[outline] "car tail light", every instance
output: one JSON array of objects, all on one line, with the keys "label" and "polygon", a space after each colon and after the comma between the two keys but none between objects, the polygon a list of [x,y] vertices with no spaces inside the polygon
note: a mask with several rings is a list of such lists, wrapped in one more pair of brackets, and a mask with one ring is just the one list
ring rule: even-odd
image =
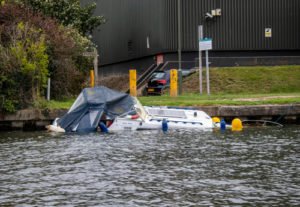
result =
[{"label": "car tail light", "polygon": [[161,84],[165,85],[166,84],[166,80],[157,80],[158,83]]}]

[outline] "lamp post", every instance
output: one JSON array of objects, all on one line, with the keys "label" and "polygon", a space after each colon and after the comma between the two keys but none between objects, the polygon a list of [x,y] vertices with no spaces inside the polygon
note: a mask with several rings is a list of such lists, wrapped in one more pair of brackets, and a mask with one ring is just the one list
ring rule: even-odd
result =
[{"label": "lamp post", "polygon": [[97,48],[93,48],[93,51],[87,51],[83,53],[83,56],[88,57],[93,57],[93,70],[94,82],[97,86],[98,84],[98,55],[99,57],[98,53]]},{"label": "lamp post", "polygon": [[177,0],[177,6],[178,12],[177,10],[178,24],[178,71],[179,79],[178,77],[179,81],[179,95],[183,94],[182,93],[182,65],[181,48],[181,0]]},{"label": "lamp post", "polygon": [[99,54],[98,56],[98,51],[96,47],[94,49],[94,57],[93,55],[94,59],[93,61],[94,67],[95,82],[96,85],[98,85],[98,58]]}]

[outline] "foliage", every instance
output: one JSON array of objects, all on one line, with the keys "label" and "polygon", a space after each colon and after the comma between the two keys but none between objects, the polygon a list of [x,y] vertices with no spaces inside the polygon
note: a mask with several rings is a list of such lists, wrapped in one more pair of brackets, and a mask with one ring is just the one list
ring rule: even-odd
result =
[{"label": "foliage", "polygon": [[46,48],[44,35],[37,29],[30,26],[21,22],[11,27],[10,43],[7,48],[2,47],[0,53],[0,58],[2,63],[0,81],[1,94],[5,97],[3,105],[4,109],[11,112],[14,111],[17,106],[22,106],[27,105],[42,94],[45,86],[48,74],[48,56],[46,53]]},{"label": "foliage", "polygon": [[46,87],[46,83],[48,74],[48,56],[46,53],[45,36],[38,30],[31,27],[27,24],[20,22],[16,27],[14,32],[12,36],[12,43],[9,49],[12,55],[15,59],[20,68],[19,68],[21,75],[31,83],[31,96],[30,96],[33,100],[39,97],[42,89]]},{"label": "foliage", "polygon": [[80,34],[77,29],[62,26],[57,21],[18,4],[6,3],[0,7],[0,105],[0,110],[12,111],[32,105],[43,97],[47,78],[51,77],[51,90],[52,98],[61,98],[78,94],[84,85],[88,70],[91,66],[92,61],[85,57],[82,57],[82,52],[91,44],[90,40]]},{"label": "foliage", "polygon": [[42,12],[45,15],[50,17],[55,18],[62,24],[66,26],[70,26],[77,29],[82,34],[87,34],[87,33],[91,34],[93,30],[105,22],[104,18],[101,16],[93,16],[94,11],[96,7],[96,3],[86,4],[88,5],[83,6],[80,4],[80,0],[60,0],[62,1],[54,0],[17,0],[23,3],[32,7],[34,11]]}]

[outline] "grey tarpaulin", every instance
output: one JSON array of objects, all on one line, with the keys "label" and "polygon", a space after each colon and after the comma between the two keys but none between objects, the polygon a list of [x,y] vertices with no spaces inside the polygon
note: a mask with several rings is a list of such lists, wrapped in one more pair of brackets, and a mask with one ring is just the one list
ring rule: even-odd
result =
[{"label": "grey tarpaulin", "polygon": [[72,106],[66,114],[61,118],[58,121],[59,126],[63,128],[68,132],[72,131],[83,132],[88,132],[95,131],[99,123],[101,117],[103,113],[107,116],[113,119],[117,116],[123,114],[132,110],[134,106],[135,101],[130,95],[107,88],[103,86],[92,88],[86,88],[81,92]]}]

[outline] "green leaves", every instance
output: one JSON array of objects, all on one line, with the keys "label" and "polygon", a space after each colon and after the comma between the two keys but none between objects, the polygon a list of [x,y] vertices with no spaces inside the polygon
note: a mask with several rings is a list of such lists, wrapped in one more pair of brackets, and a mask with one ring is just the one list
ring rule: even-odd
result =
[{"label": "green leaves", "polygon": [[[59,98],[71,96],[78,93],[86,83],[87,73],[91,67],[92,61],[82,55],[86,47],[92,46],[91,41],[86,37],[78,32],[76,28],[69,27],[64,26],[57,21],[38,12],[35,12],[24,4],[25,0],[19,0],[17,5],[15,0],[8,1],[2,6],[0,6],[0,17],[1,21],[0,26],[0,110],[12,112],[21,108],[34,107],[36,102],[44,99],[47,78],[51,77],[51,98]],[[61,1],[48,1],[55,12],[56,10],[53,5],[60,7]],[[32,1],[37,6],[47,1]],[[71,8],[65,12],[71,12],[73,8]],[[67,16],[66,21],[71,19]],[[67,1],[76,3],[77,1]]]},{"label": "green leaves", "polygon": [[30,27],[28,23],[24,24],[23,22],[19,22],[16,28],[15,36],[12,36],[13,42],[10,48],[11,54],[15,56],[16,60],[20,62],[20,69],[23,74],[31,76],[33,80],[38,82],[38,85],[45,85],[47,79],[48,73],[48,63],[49,65],[48,56],[46,53],[45,35],[43,34],[37,29]]},{"label": "green leaves", "polygon": [[[48,74],[48,56],[46,52],[45,35],[41,34],[40,30],[30,26],[28,23],[19,22],[15,27],[12,35],[11,36],[11,44],[9,47],[9,52],[11,55],[11,59],[15,59],[17,67],[16,71],[18,75],[23,77],[21,79],[26,81],[15,82],[14,85],[18,85],[17,89],[22,87],[30,92],[30,96],[27,97],[28,100],[33,101],[34,99],[38,99],[43,92],[46,85],[47,78]],[[11,111],[14,102],[10,101],[8,105],[4,105],[7,110]],[[7,73],[11,79],[15,79],[14,74],[15,72],[11,71]]]},{"label": "green leaves", "polygon": [[81,6],[80,0],[66,0],[62,1],[52,0],[22,0],[24,4],[31,6],[34,10],[56,19],[62,24],[66,26],[70,26],[76,28],[81,34],[85,34],[92,33],[92,31],[105,22],[104,16],[93,16],[94,11],[96,7],[96,3],[92,3],[85,6]]}]

